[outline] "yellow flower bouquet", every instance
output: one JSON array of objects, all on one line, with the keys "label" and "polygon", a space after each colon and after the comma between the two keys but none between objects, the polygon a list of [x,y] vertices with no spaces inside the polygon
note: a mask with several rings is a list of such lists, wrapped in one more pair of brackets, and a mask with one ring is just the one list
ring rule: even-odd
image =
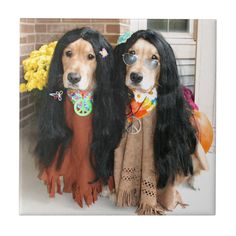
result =
[{"label": "yellow flower bouquet", "polygon": [[41,46],[39,50],[35,50],[31,52],[29,57],[22,61],[24,72],[24,79],[26,82],[20,84],[20,91],[21,93],[25,92],[29,92],[35,89],[38,90],[43,90],[47,83],[48,72],[50,64],[57,42],[58,41],[55,41],[48,44]]}]

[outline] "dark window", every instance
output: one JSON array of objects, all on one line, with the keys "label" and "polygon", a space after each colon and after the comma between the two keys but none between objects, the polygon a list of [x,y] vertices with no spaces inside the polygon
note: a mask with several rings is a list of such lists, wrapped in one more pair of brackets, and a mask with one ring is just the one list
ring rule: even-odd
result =
[{"label": "dark window", "polygon": [[147,22],[147,27],[148,29],[152,29],[164,32],[189,32],[189,20],[185,19],[148,19]]}]

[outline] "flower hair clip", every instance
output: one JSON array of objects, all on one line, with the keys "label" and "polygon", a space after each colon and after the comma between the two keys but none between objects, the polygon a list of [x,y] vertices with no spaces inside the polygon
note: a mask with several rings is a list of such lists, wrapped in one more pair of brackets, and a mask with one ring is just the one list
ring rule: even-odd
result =
[{"label": "flower hair clip", "polygon": [[131,37],[132,33],[128,31],[123,34],[124,35],[119,36],[118,41],[117,39],[117,43],[118,45],[124,43]]},{"label": "flower hair clip", "polygon": [[56,93],[50,93],[48,94],[54,98],[54,100],[62,101],[62,99],[63,91],[61,90],[59,91],[54,92]]},{"label": "flower hair clip", "polygon": [[106,58],[108,56],[108,52],[107,52],[106,48],[102,48],[101,52],[100,50],[99,53],[102,57],[102,58]]}]

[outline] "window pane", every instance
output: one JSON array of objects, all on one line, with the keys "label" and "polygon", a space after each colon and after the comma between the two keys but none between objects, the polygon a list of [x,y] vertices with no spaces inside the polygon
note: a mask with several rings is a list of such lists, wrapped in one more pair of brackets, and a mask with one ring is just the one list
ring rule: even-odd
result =
[{"label": "window pane", "polygon": [[180,19],[182,20],[178,19],[178,20],[176,19],[174,20],[169,20],[169,31],[172,32],[188,32],[189,30],[189,22],[188,20]]},{"label": "window pane", "polygon": [[148,29],[152,29],[160,31],[167,32],[168,26],[168,20],[166,19],[148,19],[147,22],[147,27]]},{"label": "window pane", "polygon": [[164,32],[189,32],[189,20],[185,19],[147,19],[147,28],[150,29],[151,29]]}]

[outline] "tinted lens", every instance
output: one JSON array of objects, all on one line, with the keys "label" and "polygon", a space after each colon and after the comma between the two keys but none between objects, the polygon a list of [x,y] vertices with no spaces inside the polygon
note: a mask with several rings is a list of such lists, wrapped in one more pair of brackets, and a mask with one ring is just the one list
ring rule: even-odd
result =
[{"label": "tinted lens", "polygon": [[137,56],[133,54],[132,54],[127,53],[123,54],[123,60],[126,65],[133,65],[137,60]]},{"label": "tinted lens", "polygon": [[145,66],[149,68],[150,69],[154,69],[159,65],[159,61],[156,59],[146,59],[145,62]]}]

